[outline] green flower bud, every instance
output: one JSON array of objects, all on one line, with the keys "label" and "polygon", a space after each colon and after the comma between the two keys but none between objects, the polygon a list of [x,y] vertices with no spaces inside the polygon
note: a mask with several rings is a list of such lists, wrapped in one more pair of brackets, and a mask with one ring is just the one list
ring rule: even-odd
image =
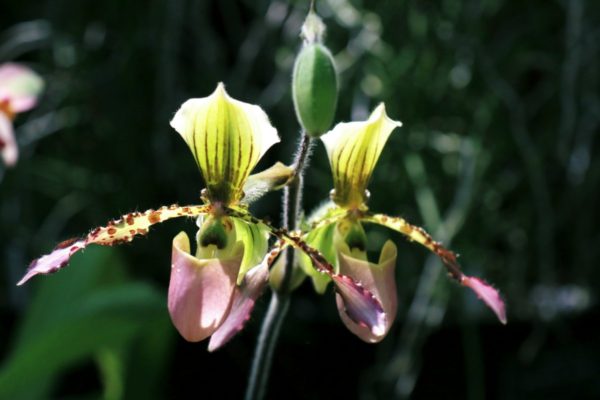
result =
[{"label": "green flower bud", "polygon": [[327,48],[319,43],[308,43],[297,56],[294,68],[292,81],[293,97],[297,118],[305,131],[313,137],[318,137],[327,131],[331,125],[335,114],[337,99],[337,76],[333,57]]}]

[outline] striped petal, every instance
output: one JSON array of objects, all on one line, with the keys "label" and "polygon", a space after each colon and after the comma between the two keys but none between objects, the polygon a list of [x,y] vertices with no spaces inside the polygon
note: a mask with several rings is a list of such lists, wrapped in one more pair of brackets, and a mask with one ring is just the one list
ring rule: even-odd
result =
[{"label": "striped petal", "polygon": [[342,297],[339,293],[335,296],[341,319],[349,330],[366,342],[374,343],[382,340],[388,332],[395,318],[397,310],[397,295],[395,277],[395,268],[397,253],[396,247],[391,241],[387,241],[381,251],[379,263],[375,264],[355,258],[343,251],[339,252],[339,263],[340,273],[350,276],[373,294],[380,302],[385,318],[382,324],[373,327],[369,327],[352,317],[347,310],[347,301],[345,305]]},{"label": "striped petal", "polygon": [[238,218],[232,218],[235,228],[236,240],[241,241],[246,249],[239,273],[237,280],[237,284],[241,284],[246,273],[252,268],[258,265],[262,260],[268,249],[268,240],[269,232],[267,227],[261,224],[252,224]]},{"label": "striped petal", "polygon": [[173,205],[162,207],[156,210],[151,209],[144,212],[135,212],[124,215],[120,219],[109,222],[106,226],[95,228],[84,238],[67,240],[59,244],[52,252],[33,261],[24,276],[16,285],[22,285],[34,276],[40,274],[47,274],[55,272],[67,265],[72,255],[91,244],[106,245],[110,246],[132,241],[137,236],[147,234],[150,226],[176,217],[195,217],[209,212],[209,206],[179,206]]},{"label": "striped petal", "polygon": [[0,102],[4,102],[8,101],[11,113],[18,113],[26,111],[34,107],[37,101],[37,97],[43,88],[44,84],[42,79],[31,69],[22,65],[13,63],[0,64]]},{"label": "striped petal", "polygon": [[250,173],[262,156],[271,146],[279,141],[276,129],[271,125],[267,116],[260,107],[233,99],[226,92],[223,84],[219,83],[216,90],[208,97],[187,100],[177,112],[171,122],[171,126],[181,135],[190,148],[206,182],[209,198],[213,202],[222,202],[226,205],[238,203],[243,196],[243,187]]},{"label": "striped petal", "polygon": [[168,295],[168,308],[173,323],[182,336],[188,341],[193,342],[201,341],[214,333],[228,315],[231,306],[236,285],[236,279],[240,266],[243,254],[243,245],[238,245],[230,260],[222,260],[217,258],[207,259],[200,259],[191,255],[189,238],[185,232],[180,232],[173,241],[172,264]]},{"label": "striped petal", "polygon": [[367,121],[360,122],[340,123],[321,138],[326,148],[333,174],[335,192],[332,198],[335,203],[342,207],[349,208],[358,208],[364,204],[367,199],[366,191],[371,175],[384,146],[389,136],[394,129],[401,126],[401,122],[390,119],[385,112],[385,107],[382,102],[372,113]]}]

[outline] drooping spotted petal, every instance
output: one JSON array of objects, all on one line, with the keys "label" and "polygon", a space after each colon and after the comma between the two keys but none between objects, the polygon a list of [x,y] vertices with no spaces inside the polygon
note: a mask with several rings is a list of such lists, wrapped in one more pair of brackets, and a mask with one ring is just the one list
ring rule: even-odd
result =
[{"label": "drooping spotted petal", "polygon": [[382,340],[389,330],[395,318],[397,310],[397,298],[395,274],[395,269],[397,250],[395,245],[391,241],[387,241],[381,251],[379,263],[375,264],[355,258],[343,251],[339,251],[339,259],[340,273],[350,276],[373,294],[380,301],[386,318],[382,329],[379,324],[375,330],[367,328],[364,324],[356,322],[347,311],[347,305],[344,304],[342,296],[338,293],[336,299],[341,318],[350,331],[366,342],[374,343]]},{"label": "drooping spotted petal", "polygon": [[71,256],[80,250],[91,244],[108,245],[114,245],[132,241],[135,236],[147,234],[150,226],[176,217],[193,217],[207,213],[211,206],[179,206],[174,205],[162,207],[156,210],[151,209],[144,212],[135,212],[124,215],[120,219],[109,222],[106,226],[95,228],[83,239],[72,239],[61,243],[49,254],[35,260],[31,263],[25,275],[16,285],[22,285],[32,277],[39,274],[46,274],[54,272],[66,266]]},{"label": "drooping spotted petal", "polygon": [[209,343],[208,350],[212,352],[218,349],[231,340],[236,334],[242,330],[245,324],[249,319],[257,299],[261,294],[267,284],[269,277],[269,269],[274,260],[281,251],[281,247],[276,247],[266,255],[261,263],[246,273],[241,285],[235,289],[234,296],[231,309],[226,319],[218,329],[212,335]]},{"label": "drooping spotted petal", "polygon": [[401,122],[390,119],[385,112],[385,107],[382,102],[372,113],[367,121],[358,122],[340,123],[321,138],[326,148],[333,174],[335,192],[333,196],[333,201],[340,206],[348,208],[359,208],[366,200],[366,190],[373,170],[384,146],[389,136],[394,129],[401,126]]},{"label": "drooping spotted petal", "polygon": [[206,182],[209,197],[213,202],[220,201],[227,205],[235,203],[242,199],[244,183],[259,160],[271,146],[279,141],[276,129],[271,125],[267,116],[260,107],[233,99],[226,92],[223,84],[219,83],[216,90],[208,97],[187,100],[179,109],[171,122],[171,126],[182,136],[191,150]]},{"label": "drooping spotted petal", "polygon": [[341,302],[340,309],[355,323],[366,328],[376,336],[380,336],[384,334],[387,323],[387,318],[381,303],[368,288],[366,288],[350,276],[341,274],[335,272],[333,267],[318,250],[314,249],[298,238],[291,237],[288,243],[297,248],[309,256],[315,269],[319,272],[327,275],[334,283],[336,292],[339,297]]},{"label": "drooping spotted petal", "polygon": [[363,217],[364,221],[378,224],[387,227],[400,233],[406,236],[409,240],[414,241],[425,247],[435,254],[440,258],[451,277],[463,285],[469,287],[475,291],[480,299],[484,301],[495,313],[502,323],[506,323],[506,317],[504,308],[504,304],[497,290],[477,278],[468,277],[464,275],[458,262],[456,254],[444,247],[441,243],[437,242],[423,229],[417,226],[412,225],[402,218],[398,217],[392,217],[381,214],[368,214]]},{"label": "drooping spotted petal", "polygon": [[423,246],[439,257],[443,262],[448,271],[453,278],[459,281],[464,276],[458,263],[456,254],[444,247],[441,243],[434,240],[431,235],[426,232],[423,228],[409,223],[404,219],[400,217],[394,217],[381,214],[367,214],[362,216],[363,222],[375,223],[381,225],[405,235],[411,241],[413,241]]},{"label": "drooping spotted petal", "polygon": [[478,297],[488,305],[494,312],[502,324],[506,324],[507,322],[505,306],[504,302],[500,296],[499,292],[494,288],[480,279],[473,277],[464,276],[461,282],[461,284],[470,288],[476,293]]},{"label": "drooping spotted petal", "polygon": [[15,165],[18,159],[18,147],[15,139],[14,134],[12,123],[6,114],[0,111],[0,153],[5,165],[10,167]]},{"label": "drooping spotted petal", "polygon": [[25,112],[35,106],[39,94],[43,88],[44,84],[42,79],[31,69],[22,65],[13,63],[0,64],[0,103],[8,102],[10,112],[15,113]]},{"label": "drooping spotted petal", "polygon": [[229,260],[213,259],[199,259],[191,255],[189,239],[185,232],[181,232],[173,239],[173,246],[171,272],[168,295],[168,308],[173,323],[182,336],[188,341],[193,342],[202,340],[213,334],[225,319],[230,309],[236,284],[236,280],[243,254],[243,245],[238,245],[233,257]]},{"label": "drooping spotted petal", "polygon": [[265,221],[261,221],[249,214],[231,209],[232,215],[252,223],[261,223],[268,227],[271,233],[281,241],[282,246],[291,246],[305,254],[309,257],[316,271],[327,275],[334,282],[336,289],[344,302],[344,307],[349,317],[358,324],[366,326],[369,329],[376,335],[381,335],[385,329],[386,323],[386,317],[380,302],[370,291],[363,287],[352,278],[346,275],[337,274],[329,261],[316,249],[310,246],[297,234],[292,234],[282,229],[277,229],[273,227]]}]

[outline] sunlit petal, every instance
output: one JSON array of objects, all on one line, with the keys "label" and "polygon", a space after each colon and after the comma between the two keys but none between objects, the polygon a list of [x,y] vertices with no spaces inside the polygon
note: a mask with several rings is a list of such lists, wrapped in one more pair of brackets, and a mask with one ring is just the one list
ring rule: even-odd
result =
[{"label": "sunlit petal", "polygon": [[173,323],[183,337],[187,340],[193,342],[203,340],[209,336],[221,325],[228,313],[232,302],[236,279],[243,254],[243,246],[239,246],[233,258],[228,260],[212,259],[199,259],[191,255],[189,239],[186,233],[182,232],[173,239],[173,246],[171,272],[168,295],[168,308]]},{"label": "sunlit petal", "polygon": [[373,343],[381,341],[385,336],[389,330],[395,318],[397,310],[397,296],[395,274],[395,268],[397,252],[396,246],[390,241],[386,241],[380,255],[379,263],[375,264],[355,258],[344,252],[339,252],[339,263],[340,273],[350,276],[373,294],[380,302],[386,317],[384,328],[376,331],[368,328],[362,324],[356,322],[346,314],[342,297],[338,294],[336,299],[341,318],[344,323],[350,330],[364,341]]},{"label": "sunlit petal", "polygon": [[228,204],[237,202],[242,198],[244,183],[259,160],[271,146],[279,141],[276,129],[271,125],[265,112],[258,106],[232,99],[226,92],[224,86],[221,82],[209,97],[187,100],[177,112],[170,125],[181,135],[190,148],[206,182],[210,199]]},{"label": "sunlit petal", "polygon": [[333,174],[335,191],[333,199],[338,205],[349,208],[360,207],[366,200],[366,191],[371,175],[384,146],[389,136],[394,129],[401,126],[401,122],[390,119],[385,112],[385,107],[382,102],[372,113],[367,121],[358,122],[340,123],[327,133],[321,137],[326,148]]},{"label": "sunlit petal", "polygon": [[124,215],[120,219],[109,222],[106,226],[95,228],[84,238],[65,241],[60,244],[49,254],[35,260],[31,263],[25,275],[17,284],[21,285],[35,275],[52,273],[67,265],[70,257],[90,244],[109,245],[114,245],[132,241],[137,236],[147,234],[150,226],[176,217],[193,217],[204,214],[209,211],[209,206],[179,206],[174,205],[162,207],[156,210],[151,209],[144,212],[135,212]]},{"label": "sunlit petal", "polygon": [[252,224],[237,218],[231,218],[235,226],[236,238],[244,244],[245,252],[237,281],[240,285],[245,274],[252,268],[259,264],[263,260],[264,256],[268,249],[268,228],[261,224]]},{"label": "sunlit petal", "polygon": [[26,111],[35,106],[39,94],[43,88],[44,84],[42,79],[31,69],[22,65],[13,63],[0,64],[0,102],[9,100],[10,110],[14,113],[18,113]]}]

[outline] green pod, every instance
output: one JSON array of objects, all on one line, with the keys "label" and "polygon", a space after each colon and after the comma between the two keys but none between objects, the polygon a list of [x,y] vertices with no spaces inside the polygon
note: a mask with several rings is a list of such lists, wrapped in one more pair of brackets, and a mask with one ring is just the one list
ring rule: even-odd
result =
[{"label": "green pod", "polygon": [[297,56],[294,68],[292,81],[293,99],[298,120],[306,132],[313,137],[318,137],[330,129],[335,114],[337,99],[337,76],[333,58],[328,49],[319,43],[311,43],[306,45]]}]

